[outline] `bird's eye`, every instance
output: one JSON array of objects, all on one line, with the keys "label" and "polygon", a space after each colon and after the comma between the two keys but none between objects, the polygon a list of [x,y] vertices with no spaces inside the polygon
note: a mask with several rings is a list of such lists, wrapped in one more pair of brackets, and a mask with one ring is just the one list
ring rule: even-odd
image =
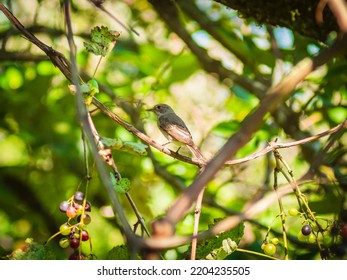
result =
[{"label": "bird's eye", "polygon": [[157,105],[157,109],[159,109],[159,111],[162,107],[163,106]]}]

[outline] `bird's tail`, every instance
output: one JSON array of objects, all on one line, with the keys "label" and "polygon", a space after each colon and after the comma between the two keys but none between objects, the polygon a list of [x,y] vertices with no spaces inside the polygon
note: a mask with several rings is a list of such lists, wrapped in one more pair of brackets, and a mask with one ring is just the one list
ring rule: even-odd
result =
[{"label": "bird's tail", "polygon": [[187,146],[197,160],[206,162],[206,160],[200,151],[196,146],[187,145]]}]

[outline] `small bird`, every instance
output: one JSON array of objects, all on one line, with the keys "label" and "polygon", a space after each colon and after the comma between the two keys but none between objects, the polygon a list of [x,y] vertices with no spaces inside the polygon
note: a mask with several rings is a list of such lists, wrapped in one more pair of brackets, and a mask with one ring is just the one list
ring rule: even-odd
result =
[{"label": "small bird", "polygon": [[157,118],[157,123],[158,127],[166,138],[171,142],[175,143],[179,145],[185,144],[196,158],[199,160],[204,160],[204,157],[194,143],[192,136],[190,132],[184,122],[174,111],[169,105],[165,104],[157,104],[151,109],[146,110],[154,112]]}]

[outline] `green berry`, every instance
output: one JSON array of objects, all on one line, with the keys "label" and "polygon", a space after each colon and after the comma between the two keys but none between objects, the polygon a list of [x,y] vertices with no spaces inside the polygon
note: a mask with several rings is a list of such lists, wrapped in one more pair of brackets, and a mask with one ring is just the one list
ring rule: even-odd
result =
[{"label": "green berry", "polygon": [[302,231],[299,231],[297,235],[298,240],[302,242],[308,242],[308,236],[303,235]]},{"label": "green berry", "polygon": [[270,243],[269,243],[265,245],[264,249],[264,253],[271,256],[275,254],[276,252],[276,246],[274,244]]},{"label": "green berry", "polygon": [[271,243],[275,245],[277,245],[279,243],[279,239],[277,238],[273,238],[272,240],[271,238]]},{"label": "green berry", "polygon": [[70,234],[71,230],[71,227],[66,223],[65,223],[61,225],[59,229],[60,233],[65,236]]},{"label": "green berry", "polygon": [[69,239],[65,237],[61,239],[60,239],[59,243],[60,247],[65,249],[65,248],[69,247],[70,243]]},{"label": "green berry", "polygon": [[[91,216],[87,214],[84,214],[83,217],[83,221],[84,225],[86,225],[90,224],[91,220]],[[81,220],[81,217],[82,215],[78,217],[78,222],[82,221]]]},{"label": "green berry", "polygon": [[319,228],[317,224],[315,222],[312,226],[312,230],[315,232],[318,232],[319,230]]},{"label": "green berry", "polygon": [[291,208],[288,212],[290,216],[297,216],[299,213],[299,211],[295,208]]}]

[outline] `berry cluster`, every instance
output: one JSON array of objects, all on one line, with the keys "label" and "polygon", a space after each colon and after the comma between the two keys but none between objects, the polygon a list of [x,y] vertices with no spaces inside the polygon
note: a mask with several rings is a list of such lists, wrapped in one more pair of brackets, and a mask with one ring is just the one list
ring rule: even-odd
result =
[{"label": "berry cluster", "polygon": [[76,251],[71,255],[69,259],[83,259],[84,257],[81,253],[80,247],[81,243],[90,240],[89,231],[88,233],[87,225],[91,222],[91,218],[89,214],[84,212],[91,212],[91,203],[88,201],[86,201],[84,193],[78,190],[69,200],[61,202],[59,208],[61,212],[65,213],[68,218],[68,221],[60,226],[59,230],[59,234],[63,236],[59,242],[60,247],[65,248],[71,247]]},{"label": "berry cluster", "polygon": [[[299,241],[308,243],[312,244],[316,243],[320,249],[321,259],[336,258],[340,259],[345,256],[347,247],[347,224],[328,221],[326,226],[322,227],[317,221],[313,222],[305,220],[303,225],[297,235]],[[288,211],[289,216],[295,216],[302,215],[297,209],[293,208]]]},{"label": "berry cluster", "polygon": [[[308,221],[305,221],[303,225],[297,235],[298,240],[302,242],[310,243],[311,244],[316,243],[317,238],[317,234],[319,230],[316,224],[311,225]],[[288,212],[289,215],[294,217],[300,215],[300,212],[295,208],[291,208]]]},{"label": "berry cluster", "polygon": [[266,239],[263,243],[261,247],[261,248],[266,255],[273,256],[276,252],[277,251],[276,246],[279,242],[279,239],[277,238],[272,238],[270,241],[267,237]]}]

